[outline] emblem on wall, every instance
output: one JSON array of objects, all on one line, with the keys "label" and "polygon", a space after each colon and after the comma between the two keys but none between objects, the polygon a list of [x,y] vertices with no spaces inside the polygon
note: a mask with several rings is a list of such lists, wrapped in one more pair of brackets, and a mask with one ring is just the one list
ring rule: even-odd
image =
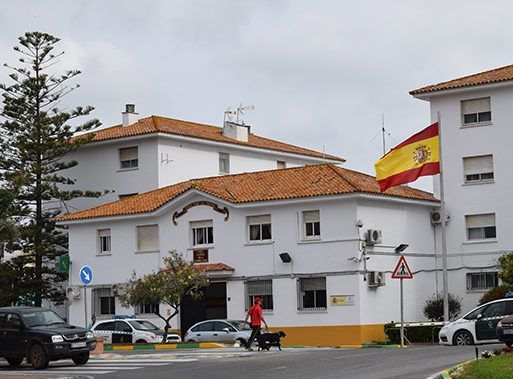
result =
[{"label": "emblem on wall", "polygon": [[210,201],[197,201],[187,205],[179,212],[175,212],[172,217],[173,224],[177,226],[177,222],[176,220],[184,215],[188,212],[188,210],[196,206],[210,206],[213,210],[217,212],[225,215],[224,220],[225,222],[228,221],[229,215],[229,211],[227,207],[220,208],[218,205]]}]

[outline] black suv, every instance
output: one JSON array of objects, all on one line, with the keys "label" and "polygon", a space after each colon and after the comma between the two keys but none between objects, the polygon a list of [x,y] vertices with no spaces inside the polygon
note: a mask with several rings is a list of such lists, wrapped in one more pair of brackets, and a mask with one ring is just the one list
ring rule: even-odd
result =
[{"label": "black suv", "polygon": [[97,345],[92,333],[86,329],[73,326],[66,323],[54,312],[48,309],[33,307],[11,307],[7,308],[0,308],[0,356],[6,359],[11,366],[19,366],[25,357],[35,369],[45,369],[51,360],[71,358],[76,365],[83,365],[88,361],[90,352]]}]

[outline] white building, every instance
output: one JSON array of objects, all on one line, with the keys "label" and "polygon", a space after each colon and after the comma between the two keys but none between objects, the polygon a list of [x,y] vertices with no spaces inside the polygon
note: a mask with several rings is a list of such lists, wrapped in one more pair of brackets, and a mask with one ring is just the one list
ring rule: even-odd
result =
[{"label": "white building", "polygon": [[[513,138],[513,130],[511,126],[513,95],[513,65],[417,89],[410,92],[416,98],[429,101],[432,121],[436,121],[438,111],[441,117],[442,157],[443,163],[445,200],[450,219],[447,225],[447,242],[449,273],[449,292],[463,298],[463,311],[468,311],[475,306],[485,291],[497,285],[498,256],[513,250],[513,234],[511,230],[513,223],[513,199],[510,192],[513,186],[511,142]],[[439,191],[438,175],[434,184],[435,192]],[[441,253],[439,244],[436,252]],[[440,234],[438,226],[436,233]]]},{"label": "white building", "polygon": [[[190,180],[61,217],[59,223],[69,226],[72,286],[80,286],[79,271],[84,264],[93,269],[93,283],[87,289],[87,297],[81,292],[69,307],[70,323],[82,325],[94,312],[98,318],[119,314],[144,313],[144,309],[123,309],[115,295],[115,285],[126,281],[134,270],[141,276],[160,266],[168,251],[175,250],[182,253],[210,277],[211,283],[201,304],[184,304],[172,327],[184,331],[194,322],[208,318],[243,319],[248,305],[256,295],[264,298],[265,316],[270,327],[287,332],[285,344],[328,345],[354,344],[384,340],[383,324],[400,318],[398,280],[389,278],[399,256],[393,250],[400,244],[409,244],[406,256],[416,279],[405,282],[406,320],[422,320],[423,301],[436,291],[434,244],[430,213],[440,204],[431,194],[408,187],[395,187],[382,195],[373,177],[328,164]],[[382,230],[382,241],[378,233],[367,233],[367,229]],[[287,252],[292,262],[280,258]],[[153,314],[144,315],[160,322]],[[87,310],[84,316],[84,298]]]},{"label": "white building", "polygon": [[139,119],[134,105],[128,104],[122,118],[122,124],[95,131],[93,140],[65,158],[79,162],[79,164],[64,174],[77,180],[73,188],[95,191],[109,190],[113,192],[99,198],[80,198],[69,202],[67,211],[71,211],[83,209],[131,195],[144,192],[197,177],[205,177],[323,163],[343,163],[346,159],[258,136],[252,133],[249,126],[226,121],[223,127],[219,127],[155,116]]}]

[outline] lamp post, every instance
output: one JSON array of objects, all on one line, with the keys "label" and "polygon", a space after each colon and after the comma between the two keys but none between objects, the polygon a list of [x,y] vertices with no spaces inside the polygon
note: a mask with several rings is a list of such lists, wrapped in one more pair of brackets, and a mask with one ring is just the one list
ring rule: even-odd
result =
[{"label": "lamp post", "polygon": [[[400,281],[400,315],[401,321],[400,334],[400,338],[401,348],[404,347],[404,301],[403,282],[403,278],[401,278]],[[406,244],[399,244],[394,250],[396,254],[400,254],[410,245]]]}]

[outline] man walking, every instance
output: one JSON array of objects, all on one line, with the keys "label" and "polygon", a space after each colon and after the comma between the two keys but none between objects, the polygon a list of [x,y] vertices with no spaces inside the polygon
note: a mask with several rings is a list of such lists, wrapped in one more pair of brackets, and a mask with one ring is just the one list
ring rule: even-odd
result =
[{"label": "man walking", "polygon": [[261,330],[261,323],[263,322],[267,330],[268,327],[263,315],[262,308],[261,309],[262,298],[256,296],[254,305],[250,307],[244,321],[247,323],[250,316],[252,322],[250,323],[252,330],[250,337],[247,342],[246,350],[252,351],[251,345],[256,337],[260,334]]}]

